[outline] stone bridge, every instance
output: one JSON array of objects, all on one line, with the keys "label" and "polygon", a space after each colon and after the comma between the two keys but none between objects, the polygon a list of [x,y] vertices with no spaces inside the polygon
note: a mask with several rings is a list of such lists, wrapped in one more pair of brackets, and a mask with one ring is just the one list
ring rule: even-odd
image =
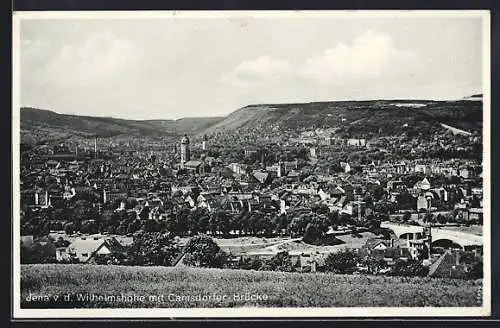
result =
[{"label": "stone bridge", "polygon": [[[462,249],[471,246],[483,246],[483,237],[474,234],[432,227],[431,229],[432,243],[435,244],[441,242],[451,242],[460,246]],[[402,225],[389,222],[381,222],[381,228],[386,228],[392,230],[398,238],[402,238],[419,239],[423,235],[424,227],[420,226]]]}]

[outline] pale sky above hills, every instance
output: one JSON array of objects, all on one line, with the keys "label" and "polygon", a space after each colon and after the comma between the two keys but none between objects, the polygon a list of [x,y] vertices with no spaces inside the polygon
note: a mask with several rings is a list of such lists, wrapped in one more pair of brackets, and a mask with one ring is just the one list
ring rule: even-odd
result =
[{"label": "pale sky above hills", "polygon": [[173,119],[184,117],[225,115],[247,104],[374,99],[455,99],[482,92],[482,32],[481,17],[466,17],[360,18],[353,14],[343,17],[243,17],[188,17],[178,14],[155,19],[23,19],[20,25],[20,49],[21,105],[49,109],[61,113],[98,116],[110,116],[131,119]]}]

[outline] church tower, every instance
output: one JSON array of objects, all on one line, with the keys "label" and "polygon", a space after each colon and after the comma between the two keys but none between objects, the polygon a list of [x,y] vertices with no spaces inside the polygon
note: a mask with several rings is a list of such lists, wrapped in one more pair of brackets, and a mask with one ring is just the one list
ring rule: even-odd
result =
[{"label": "church tower", "polygon": [[184,136],[181,140],[181,163],[183,164],[190,160],[190,142],[188,137],[186,136],[188,135],[184,135]]},{"label": "church tower", "polygon": [[205,135],[203,136],[202,145],[202,150],[205,151],[207,150],[208,139],[207,135]]}]

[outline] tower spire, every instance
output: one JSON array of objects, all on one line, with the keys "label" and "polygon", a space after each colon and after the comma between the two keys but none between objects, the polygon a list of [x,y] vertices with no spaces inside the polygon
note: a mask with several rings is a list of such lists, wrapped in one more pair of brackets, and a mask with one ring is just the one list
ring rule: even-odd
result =
[{"label": "tower spire", "polygon": [[183,164],[188,161],[190,160],[190,141],[186,134],[185,134],[183,138],[181,140],[181,163]]},{"label": "tower spire", "polygon": [[202,146],[202,150],[204,151],[208,150],[207,149],[208,138],[206,134],[203,137]]}]

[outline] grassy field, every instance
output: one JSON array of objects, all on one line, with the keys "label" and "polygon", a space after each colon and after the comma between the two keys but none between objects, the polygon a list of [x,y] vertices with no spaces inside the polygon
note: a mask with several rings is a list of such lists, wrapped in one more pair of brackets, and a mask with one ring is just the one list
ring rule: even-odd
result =
[{"label": "grassy field", "polygon": [[[336,307],[403,306],[412,307],[435,306],[478,306],[478,293],[483,281],[470,281],[428,278],[413,278],[370,276],[354,276],[317,273],[308,274],[300,273],[262,272],[234,270],[160,267],[133,267],[82,265],[21,265],[21,308],[118,308],[129,307],[140,308],[163,307],[236,307],[245,306],[280,307]],[[93,300],[85,299],[85,296],[94,296]]]}]

